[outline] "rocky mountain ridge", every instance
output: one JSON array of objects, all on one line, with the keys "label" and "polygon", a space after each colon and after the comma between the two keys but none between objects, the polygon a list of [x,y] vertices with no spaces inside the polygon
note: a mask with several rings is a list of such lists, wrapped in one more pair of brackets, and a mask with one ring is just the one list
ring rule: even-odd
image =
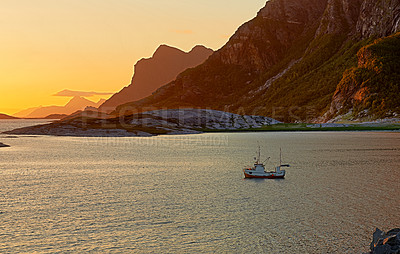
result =
[{"label": "rocky mountain ridge", "polygon": [[52,115],[69,115],[77,111],[83,110],[87,107],[97,108],[105,101],[102,99],[97,102],[94,102],[83,97],[78,96],[74,96],[66,105],[62,106],[42,106],[21,111],[15,114],[23,118],[45,118]]},{"label": "rocky mountain ridge", "polygon": [[198,45],[188,52],[166,45],[160,45],[152,56],[153,57],[140,59],[134,66],[134,74],[130,84],[119,92],[115,94],[109,99],[101,105],[99,109],[104,112],[109,112],[114,110],[116,106],[129,102],[144,98],[152,94],[156,90],[162,86],[170,82],[176,78],[178,74],[189,68],[192,68],[204,62],[213,52],[211,49]]},{"label": "rocky mountain ridge", "polygon": [[385,37],[400,31],[400,2],[397,0],[366,0],[362,1],[359,18],[356,27],[357,33],[363,38],[368,38],[372,36]]},{"label": "rocky mountain ridge", "polygon": [[[347,71],[358,66],[358,53],[363,47],[374,43],[374,39],[389,36],[400,30],[399,1],[389,0],[270,0],[254,19],[241,26],[225,46],[215,53],[203,64],[180,74],[177,79],[159,89],[152,95],[142,100],[120,106],[116,110],[115,114],[128,114],[148,109],[186,107],[210,107],[214,109],[246,114],[267,115],[285,122],[327,121],[344,112],[332,110],[332,104],[337,104],[338,95],[334,97]],[[349,94],[343,94],[345,106],[351,111],[354,105],[347,105]],[[386,108],[380,115],[390,115],[394,108]],[[378,97],[384,97],[384,91],[378,90]],[[371,110],[371,117],[377,117]],[[392,73],[384,73],[385,78]],[[398,81],[393,85],[398,86]]]}]

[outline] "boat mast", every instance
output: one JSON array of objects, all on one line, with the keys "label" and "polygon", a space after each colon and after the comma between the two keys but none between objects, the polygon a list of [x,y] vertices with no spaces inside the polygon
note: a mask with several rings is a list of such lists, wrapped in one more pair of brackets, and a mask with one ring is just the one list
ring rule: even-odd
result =
[{"label": "boat mast", "polygon": [[279,164],[281,167],[282,163],[282,150],[280,147],[280,164]]},{"label": "boat mast", "polygon": [[261,157],[260,159],[261,155],[261,149],[259,144],[259,148],[258,155],[257,164],[259,164]]}]

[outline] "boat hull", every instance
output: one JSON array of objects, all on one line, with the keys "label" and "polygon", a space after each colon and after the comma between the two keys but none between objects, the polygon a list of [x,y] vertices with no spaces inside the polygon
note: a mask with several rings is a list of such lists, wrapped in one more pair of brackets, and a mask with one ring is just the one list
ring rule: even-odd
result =
[{"label": "boat hull", "polygon": [[245,172],[244,171],[245,178],[250,178],[267,179],[284,179],[285,177],[284,173],[283,175],[272,174],[260,175],[252,175],[248,174]]}]

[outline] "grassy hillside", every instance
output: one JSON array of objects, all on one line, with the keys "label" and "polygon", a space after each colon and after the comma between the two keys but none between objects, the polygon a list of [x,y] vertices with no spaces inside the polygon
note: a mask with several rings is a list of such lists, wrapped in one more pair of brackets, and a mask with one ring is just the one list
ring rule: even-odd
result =
[{"label": "grassy hillside", "polygon": [[339,85],[341,87],[354,87],[359,92],[353,96],[353,100],[347,100],[345,103],[345,110],[340,113],[345,113],[346,109],[354,108],[353,115],[355,117],[365,114],[378,118],[389,117],[395,113],[400,114],[400,32],[388,37],[376,40],[372,43],[362,48],[358,53],[359,62],[358,66],[350,69],[345,73]]},{"label": "grassy hillside", "polygon": [[[248,110],[263,105],[261,115],[269,115],[285,122],[308,121],[316,118],[324,114],[329,108],[336,88],[342,77],[345,70],[357,64],[357,51],[369,42],[369,40],[360,41],[350,40],[343,36],[333,35],[328,34],[320,37],[314,40],[311,45],[312,50],[308,51],[299,62],[295,65],[284,75],[270,86],[267,91],[257,95],[262,98],[261,102],[256,100],[247,106]],[[258,86],[263,85],[259,82]]]}]

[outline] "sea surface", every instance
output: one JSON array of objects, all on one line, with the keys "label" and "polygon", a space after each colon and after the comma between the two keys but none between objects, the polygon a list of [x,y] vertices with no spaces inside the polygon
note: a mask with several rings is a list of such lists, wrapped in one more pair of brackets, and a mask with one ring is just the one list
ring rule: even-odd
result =
[{"label": "sea surface", "polygon": [[[400,226],[400,132],[307,132],[259,133],[221,133],[143,138],[91,138],[36,136],[17,136],[0,135],[0,142],[10,144],[11,148],[0,148],[0,253],[34,252],[41,253],[91,252],[99,253],[360,253],[368,251],[372,235],[376,227],[386,230]],[[242,167],[251,166],[257,150],[257,141],[261,144],[263,158],[272,157],[266,164],[271,170],[279,161],[279,148],[283,150],[283,162],[291,164],[285,180],[259,180],[243,179]],[[28,120],[1,120],[0,131],[44,122]]]}]

